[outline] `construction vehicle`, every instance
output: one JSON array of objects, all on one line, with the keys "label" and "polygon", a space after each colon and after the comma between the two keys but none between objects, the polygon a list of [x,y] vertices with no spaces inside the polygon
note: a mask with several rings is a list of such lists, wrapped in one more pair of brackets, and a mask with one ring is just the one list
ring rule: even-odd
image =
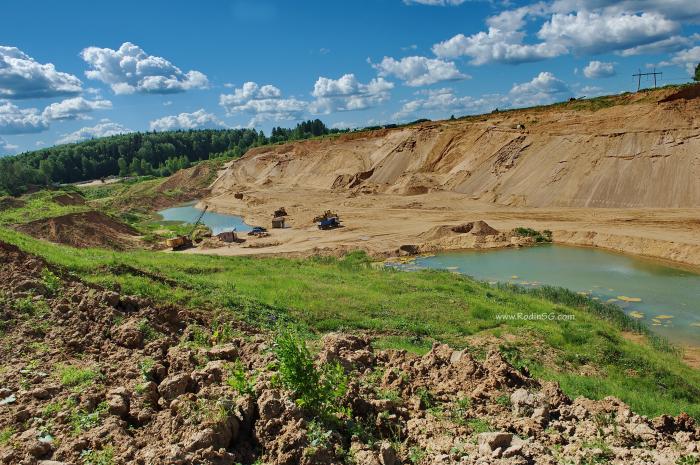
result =
[{"label": "construction vehicle", "polygon": [[334,229],[340,227],[340,219],[336,216],[331,216],[318,221],[318,228],[322,230]]},{"label": "construction vehicle", "polygon": [[333,213],[331,210],[327,210],[321,215],[315,217],[313,221],[315,222],[319,222],[334,217],[339,220],[339,216],[337,213]]},{"label": "construction vehicle", "polygon": [[285,207],[281,207],[273,213],[273,217],[281,217],[288,216],[288,214],[286,211]]},{"label": "construction vehicle", "polygon": [[269,237],[270,235],[266,228],[258,226],[252,228],[252,230],[247,233],[249,237],[250,236],[256,237],[258,238]]},{"label": "construction vehicle", "polygon": [[201,212],[195,222],[193,227],[190,232],[186,235],[177,236],[177,237],[166,240],[166,246],[170,248],[174,251],[182,250],[193,247],[193,239],[192,237],[195,231],[200,224],[204,215],[208,211],[208,206],[206,206]]}]

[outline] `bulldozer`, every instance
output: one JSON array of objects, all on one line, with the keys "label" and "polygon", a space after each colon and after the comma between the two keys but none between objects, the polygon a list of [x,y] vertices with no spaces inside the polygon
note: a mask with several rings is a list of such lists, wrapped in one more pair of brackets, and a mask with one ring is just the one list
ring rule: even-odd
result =
[{"label": "bulldozer", "polygon": [[170,248],[174,251],[182,250],[193,247],[193,241],[192,237],[195,231],[200,224],[204,215],[208,211],[208,206],[206,206],[199,215],[195,222],[193,227],[189,233],[190,234],[178,236],[174,238],[168,239],[165,242],[166,246]]},{"label": "bulldozer", "polygon": [[321,215],[316,216],[312,221],[317,222],[317,223],[330,218],[335,218],[339,220],[339,216],[338,214],[331,211],[332,210],[327,210]]}]

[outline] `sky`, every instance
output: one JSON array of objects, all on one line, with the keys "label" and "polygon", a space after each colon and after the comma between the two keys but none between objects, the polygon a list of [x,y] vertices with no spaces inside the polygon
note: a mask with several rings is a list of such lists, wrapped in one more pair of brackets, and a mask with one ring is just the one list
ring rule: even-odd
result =
[{"label": "sky", "polygon": [[[409,121],[421,118],[440,119],[507,108],[546,104],[574,97],[593,96],[637,90],[636,72],[660,71],[659,85],[687,82],[700,58],[700,0],[546,0],[539,2],[505,0],[309,0],[303,2],[263,0],[121,0],[117,2],[32,0],[3,0],[0,13],[0,156],[131,131],[252,127],[269,132],[273,126],[293,127],[299,121],[320,117],[329,127],[350,128]],[[654,85],[645,77],[641,86]]]}]

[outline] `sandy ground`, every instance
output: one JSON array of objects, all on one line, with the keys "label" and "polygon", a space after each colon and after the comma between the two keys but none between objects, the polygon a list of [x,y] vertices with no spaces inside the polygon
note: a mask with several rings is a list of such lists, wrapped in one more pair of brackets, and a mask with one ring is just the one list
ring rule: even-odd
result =
[{"label": "sandy ground", "polygon": [[[377,256],[393,254],[401,245],[424,243],[423,235],[435,226],[454,225],[481,219],[502,232],[520,226],[553,231],[555,242],[599,247],[661,259],[700,268],[700,208],[684,209],[643,209],[543,208],[511,207],[476,201],[463,194],[440,192],[413,196],[382,194],[358,194],[310,189],[266,188],[259,191],[246,191],[242,200],[226,193],[200,202],[219,212],[241,215],[248,224],[270,227],[273,210],[284,206],[289,214],[288,228],[272,230],[270,238],[248,239],[245,243],[214,249],[195,249],[190,252],[223,255],[277,254],[309,255],[323,251],[345,251],[359,248]],[[320,231],[313,222],[313,217],[328,209],[339,212],[344,227],[334,230]],[[469,248],[467,242],[444,243],[444,249]]]}]

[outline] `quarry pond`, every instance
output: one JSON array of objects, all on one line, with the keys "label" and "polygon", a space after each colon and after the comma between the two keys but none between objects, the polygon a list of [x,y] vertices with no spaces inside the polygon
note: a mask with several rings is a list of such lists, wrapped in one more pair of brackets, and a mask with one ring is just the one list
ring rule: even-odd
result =
[{"label": "quarry pond", "polygon": [[594,299],[617,304],[629,315],[644,322],[656,332],[675,343],[700,346],[700,274],[674,267],[655,261],[610,252],[598,249],[554,245],[475,251],[444,252],[431,257],[421,257],[400,267],[407,270],[426,269],[444,269],[468,275],[476,279],[491,282],[507,282],[524,286],[555,285],[585,294]]},{"label": "quarry pond", "polygon": [[[249,231],[253,228],[244,222],[240,216],[217,213],[210,210],[202,217],[202,223],[210,228],[214,234],[218,234],[224,231],[230,231],[234,229],[240,232],[245,232]],[[158,212],[163,221],[194,223],[203,210],[194,207],[196,202],[192,202],[181,206],[166,209]]]}]

